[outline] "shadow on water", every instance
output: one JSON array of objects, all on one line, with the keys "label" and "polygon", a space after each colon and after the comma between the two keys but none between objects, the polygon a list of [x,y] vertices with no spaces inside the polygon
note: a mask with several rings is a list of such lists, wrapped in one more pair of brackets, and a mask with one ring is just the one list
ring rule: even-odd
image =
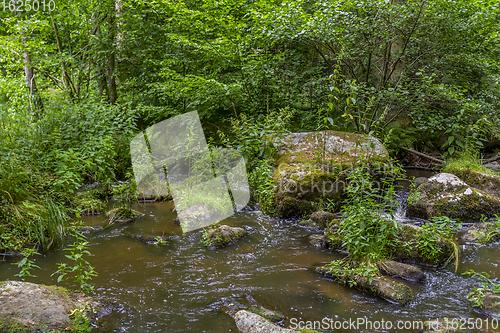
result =
[{"label": "shadow on water", "polygon": [[[418,299],[407,307],[398,307],[365,293],[342,286],[327,279],[311,270],[312,265],[336,259],[339,255],[311,246],[307,237],[315,231],[297,226],[296,222],[266,216],[259,212],[238,213],[222,223],[246,228],[249,233],[247,237],[228,247],[214,251],[205,249],[200,242],[201,231],[194,231],[184,236],[174,221],[173,204],[167,203],[136,204],[135,208],[146,215],[129,225],[120,226],[116,225],[89,235],[92,256],[88,258],[99,274],[92,282],[98,296],[124,305],[124,309],[101,319],[95,332],[238,332],[233,320],[219,308],[221,298],[249,294],[261,305],[285,313],[288,324],[291,319],[320,321],[326,317],[335,320],[356,320],[363,317],[369,320],[426,320],[437,317],[460,318],[482,318],[469,308],[466,296],[478,282],[461,276],[462,272],[471,269],[488,272],[495,276],[499,274],[500,252],[498,244],[465,250],[457,274],[447,269],[427,272],[427,282],[422,285],[412,284]],[[53,250],[35,260],[42,269],[35,272],[37,278],[29,281],[46,284],[56,284],[57,277],[50,276],[57,268],[57,262],[67,262],[63,251]],[[169,244],[161,247],[145,244],[130,235],[160,236],[163,234],[169,238]],[[16,279],[17,267],[8,263],[0,263],[0,280]],[[86,225],[106,225],[107,221],[101,216],[82,217]],[[362,330],[362,332],[384,332],[384,330]],[[360,330],[341,330],[356,332]]]}]

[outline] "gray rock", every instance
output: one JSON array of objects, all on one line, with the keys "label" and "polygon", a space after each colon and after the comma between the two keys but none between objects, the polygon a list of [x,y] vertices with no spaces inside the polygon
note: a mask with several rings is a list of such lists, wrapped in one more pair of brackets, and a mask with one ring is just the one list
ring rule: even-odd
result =
[{"label": "gray rock", "polygon": [[254,313],[243,310],[241,310],[236,313],[234,317],[236,325],[240,333],[299,333],[299,331],[283,328],[279,326],[274,324],[260,316]]},{"label": "gray rock", "polygon": [[390,260],[383,260],[376,263],[380,273],[393,277],[397,277],[406,280],[416,282],[421,282],[425,280],[426,276],[421,269],[412,265],[402,263]]},{"label": "gray rock", "polygon": [[493,318],[500,319],[500,294],[496,294],[490,291],[486,290],[482,292],[482,305],[478,306],[472,303],[474,310],[483,315]]},{"label": "gray rock", "polygon": [[79,309],[84,309],[87,303],[94,310],[98,311],[101,307],[100,303],[91,297],[82,294],[70,292],[64,288],[56,286],[48,286],[25,282],[15,281],[5,281],[0,283],[0,322],[4,320],[4,325],[22,325],[33,332],[43,328],[47,330],[59,329],[63,329],[72,324],[68,316],[72,310]]},{"label": "gray rock", "polygon": [[[273,176],[278,186],[278,192],[276,198],[277,215],[281,217],[300,217],[314,212],[315,202],[328,199],[337,209],[344,197],[343,193],[348,170],[360,163],[370,164],[375,169],[378,162],[380,168],[387,160],[389,155],[379,140],[373,137],[344,132],[328,131],[297,133],[286,134],[282,139],[275,139],[275,145],[280,148],[275,156],[277,168]],[[322,157],[317,157],[319,152]]]},{"label": "gray rock", "polygon": [[414,182],[416,186],[417,187],[418,187],[422,184],[428,181],[428,178],[426,177],[417,177],[419,178],[415,178]]},{"label": "gray rock", "polygon": [[326,239],[324,235],[320,234],[314,234],[309,236],[309,243],[317,247],[324,248],[328,247],[327,239]]},{"label": "gray rock", "polygon": [[500,214],[500,198],[492,195],[480,190],[473,188],[453,174],[445,173],[440,173],[428,179],[428,181],[419,186],[416,192],[409,195],[407,213],[409,217],[415,217],[427,219],[437,216],[446,216],[464,221],[472,221],[476,222],[480,220],[482,215],[488,217],[492,217],[496,214]]},{"label": "gray rock", "polygon": [[332,221],[338,218],[337,215],[329,212],[323,211],[317,211],[313,213],[312,213],[309,219],[302,223],[301,224],[318,229],[322,229],[324,230],[330,223]]},{"label": "gray rock", "polygon": [[228,245],[244,237],[248,233],[245,229],[237,227],[232,227],[225,225],[221,225],[213,229],[209,229],[205,237],[206,242],[212,247],[217,248],[223,247]]}]

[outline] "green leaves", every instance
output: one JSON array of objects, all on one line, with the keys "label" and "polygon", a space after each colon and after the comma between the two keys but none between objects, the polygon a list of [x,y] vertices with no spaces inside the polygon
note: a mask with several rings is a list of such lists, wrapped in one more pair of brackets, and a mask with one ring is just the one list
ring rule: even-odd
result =
[{"label": "green leaves", "polygon": [[[378,170],[376,172],[382,172],[378,188],[374,188],[373,176],[367,166],[360,166],[351,171],[347,179],[348,183],[346,190],[348,194],[348,198],[342,208],[343,216],[340,226],[339,233],[342,237],[343,243],[352,258],[356,260],[362,260],[371,259],[376,260],[383,259],[386,254],[386,246],[394,236],[399,224],[391,222],[391,217],[394,213],[395,191],[394,186],[394,182],[402,176],[401,169],[397,166],[391,167],[387,165],[388,169],[384,171]],[[384,174],[393,176],[384,178]]]},{"label": "green leaves", "polygon": [[22,252],[23,257],[20,261],[16,263],[12,263],[12,265],[17,265],[18,268],[21,268],[21,271],[14,276],[20,277],[23,281],[25,281],[25,277],[37,277],[31,273],[32,268],[36,268],[40,269],[39,265],[34,264],[33,260],[29,259],[30,256],[36,255],[40,255],[40,253],[36,252],[35,249],[31,248],[25,248]]},{"label": "green leaves", "polygon": [[90,251],[88,250],[89,244],[86,240],[85,236],[79,232],[79,228],[82,227],[82,222],[78,221],[71,225],[70,230],[72,236],[76,238],[75,242],[64,249],[66,251],[70,251],[69,255],[64,256],[75,264],[72,267],[65,263],[60,263],[57,271],[51,275],[59,274],[57,281],[60,282],[65,279],[69,285],[69,281],[75,282],[80,292],[89,293],[93,290],[93,286],[87,282],[97,275],[94,269],[86,259],[84,259],[84,255],[91,255]]}]

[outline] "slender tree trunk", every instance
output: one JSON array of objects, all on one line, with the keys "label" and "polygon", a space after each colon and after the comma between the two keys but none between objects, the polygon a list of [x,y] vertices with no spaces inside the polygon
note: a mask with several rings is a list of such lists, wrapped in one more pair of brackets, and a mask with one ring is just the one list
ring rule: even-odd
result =
[{"label": "slender tree trunk", "polygon": [[[106,74],[103,68],[101,59],[98,58],[97,53],[94,59],[94,63],[96,71],[96,77],[98,92],[101,99],[106,98],[107,94],[107,89]],[[93,36],[99,37],[101,33],[101,29],[99,28],[100,22],[99,17],[99,13],[95,13],[92,17],[92,21],[94,26],[95,26],[92,32]]]},{"label": "slender tree trunk", "polygon": [[[23,55],[24,71],[25,75],[26,85],[29,91],[30,107],[34,114],[35,118],[39,119],[44,113],[44,108],[43,103],[41,97],[38,93],[35,77],[34,69],[31,65],[31,59],[27,50],[27,46],[25,42],[26,34],[24,28],[22,31],[22,40],[24,49],[23,51]],[[18,12],[17,14],[20,20],[21,18],[21,12]]]},{"label": "slender tree trunk", "polygon": [[115,75],[116,69],[116,50],[115,46],[116,38],[116,31],[117,29],[115,25],[116,21],[115,22],[116,8],[116,4],[113,4],[109,18],[109,30],[110,28],[109,37],[109,44],[111,49],[108,58],[108,67],[107,76],[109,96],[109,104],[115,104],[117,100],[117,91]]},{"label": "slender tree trunk", "polygon": [[[62,71],[62,79],[66,90],[71,100],[74,102],[74,93],[71,80],[67,70],[66,64],[64,60],[61,61]],[[58,27],[55,21],[54,20],[52,15],[50,15],[54,31],[56,41],[58,48],[58,50],[62,57],[63,53],[62,42],[60,36]]]}]

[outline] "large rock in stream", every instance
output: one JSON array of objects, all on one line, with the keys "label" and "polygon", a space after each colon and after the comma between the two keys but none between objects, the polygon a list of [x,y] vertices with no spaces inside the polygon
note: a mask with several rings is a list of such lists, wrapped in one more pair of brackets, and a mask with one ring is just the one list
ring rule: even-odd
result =
[{"label": "large rock in stream", "polygon": [[343,198],[343,192],[348,171],[352,169],[357,165],[362,163],[370,165],[373,169],[380,168],[389,157],[388,153],[379,140],[373,137],[344,132],[328,131],[318,131],[320,132],[297,133],[286,134],[283,138],[275,140],[275,144],[280,148],[279,152],[275,155],[277,168],[273,176],[278,186],[278,192],[276,196],[277,215],[284,218],[293,217],[300,217],[311,214],[315,209],[316,203],[323,200],[338,206]]},{"label": "large rock in stream", "polygon": [[283,328],[277,325],[270,322],[259,315],[245,310],[241,310],[236,313],[234,317],[236,325],[240,333],[300,333],[300,331],[289,329]]},{"label": "large rock in stream", "polygon": [[[408,199],[408,204],[407,213],[409,217],[414,217],[428,219],[432,217],[442,216],[446,216],[464,221],[479,221],[483,215],[487,217],[492,217],[496,214],[500,214],[500,198],[484,191],[473,188],[453,174],[445,173],[440,173],[428,179],[428,181],[419,186],[416,192],[412,193]],[[490,192],[494,192],[488,185],[487,188]]]},{"label": "large rock in stream", "polygon": [[497,226],[495,222],[488,222],[486,223],[482,222],[473,225],[463,234],[462,239],[467,242],[471,243],[475,243],[486,244],[500,240],[500,227]]},{"label": "large rock in stream", "polygon": [[496,175],[488,174],[478,171],[470,169],[462,170],[455,171],[455,175],[457,176],[466,183],[470,186],[474,188],[500,198],[500,176]]},{"label": "large rock in stream", "polygon": [[359,290],[371,293],[376,296],[380,297],[392,303],[400,305],[406,305],[415,298],[413,290],[407,285],[401,282],[382,276],[375,276],[371,278],[371,282],[367,277],[361,276],[356,276],[334,275],[327,266],[316,267],[316,271],[342,284],[348,284],[351,280],[356,282],[355,288],[359,289]]},{"label": "large rock in stream", "polygon": [[48,286],[25,282],[15,281],[5,281],[0,283],[0,332],[44,332],[59,329],[63,330],[67,327],[72,325],[69,315],[73,311],[77,309],[84,309],[88,306],[92,309],[88,312],[98,312],[105,308],[95,299],[83,294],[70,292],[64,288],[56,286]]},{"label": "large rock in stream", "polygon": [[237,227],[233,227],[226,225],[220,225],[214,228],[209,228],[205,230],[204,238],[204,242],[208,247],[213,248],[221,248],[233,243],[238,240],[244,237],[248,233],[245,229]]},{"label": "large rock in stream", "polygon": [[[488,317],[493,318],[500,319],[500,294],[496,294],[489,290],[482,290],[484,291],[479,291],[472,295],[469,300],[472,304],[473,309],[477,312]],[[481,305],[478,305],[477,303],[478,299],[480,301]]]}]

